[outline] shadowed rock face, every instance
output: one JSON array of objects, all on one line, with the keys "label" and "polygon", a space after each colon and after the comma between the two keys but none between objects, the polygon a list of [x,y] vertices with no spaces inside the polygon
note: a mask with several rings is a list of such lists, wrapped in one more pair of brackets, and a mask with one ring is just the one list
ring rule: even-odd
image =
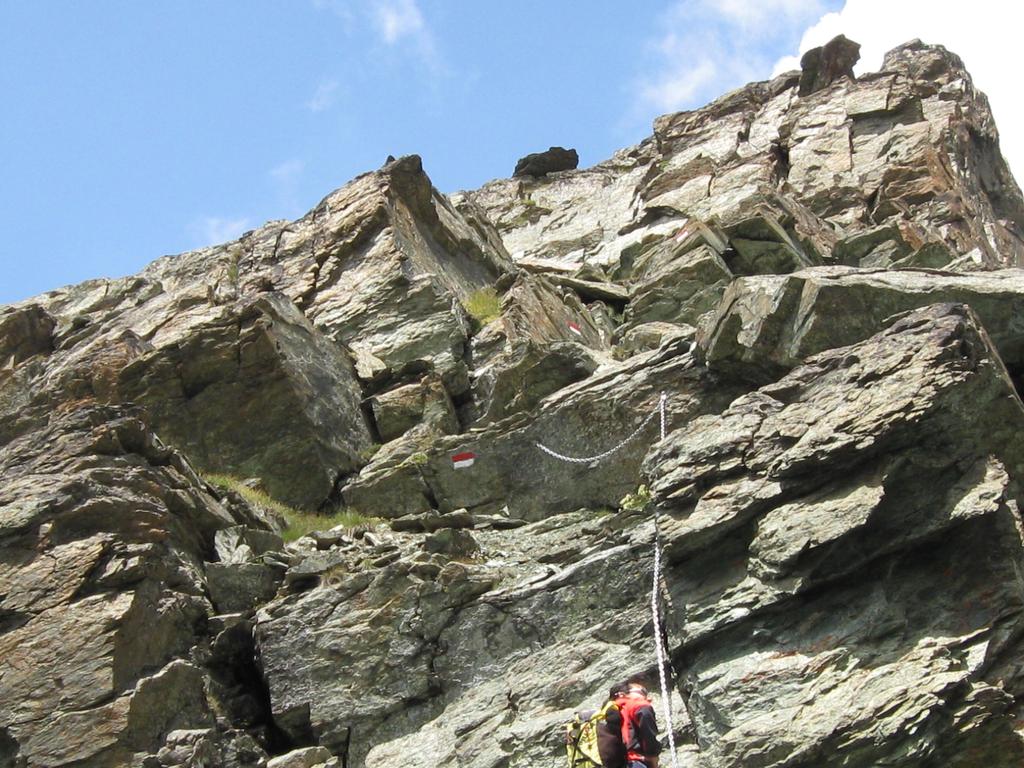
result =
[{"label": "shadowed rock face", "polygon": [[227,307],[198,323],[184,325],[174,336],[165,328],[162,346],[142,354],[119,373],[119,398],[146,406],[155,428],[165,439],[182,448],[202,466],[228,468],[242,475],[261,475],[268,492],[289,504],[316,508],[330,493],[337,476],[351,473],[360,465],[359,454],[372,444],[372,435],[360,407],[361,393],[351,361],[340,348],[316,330],[286,297],[268,292],[255,301]]},{"label": "shadowed rock face", "polygon": [[[850,78],[856,44],[841,38],[808,58],[804,72],[746,86],[701,109],[658,118],[652,138],[592,168],[531,166],[530,174],[448,198],[434,189],[415,155],[352,180],[296,222],[272,222],[230,243],[156,261],[134,278],[90,281],[0,309],[0,768],[259,767],[531,768],[564,760],[561,724],[576,710],[597,706],[613,681],[655,670],[649,602],[656,506],[665,547],[668,647],[675,669],[669,701],[684,768],[1021,765],[1022,753],[1024,407],[1014,387],[1024,374],[1023,199],[1002,158],[988,106],[953,53],[915,41],[890,52],[881,72]],[[279,501],[339,512],[340,525],[284,543],[282,511],[207,484],[195,469],[235,475]],[[661,442],[656,407],[664,393],[669,407]]]},{"label": "shadowed rock face", "polygon": [[202,562],[213,557],[213,531],[234,524],[267,525],[249,510],[222,505],[179,454],[161,445],[136,414],[119,408],[71,405],[65,412],[52,414],[45,425],[0,447],[0,697],[5,703],[0,715],[8,765],[21,765],[14,756],[45,766],[71,765],[120,766],[158,752],[169,730],[213,728],[214,716],[204,688],[204,673],[193,650],[204,641],[206,617],[213,613],[205,594]]},{"label": "shadowed rock face", "polygon": [[530,154],[518,160],[513,173],[513,177],[542,177],[552,172],[573,170],[578,166],[579,158],[575,149],[567,149],[560,147],[552,147],[544,152]]},{"label": "shadowed rock face", "polygon": [[1024,270],[1014,269],[972,274],[960,274],[919,271],[860,270],[834,267],[808,269],[788,275],[741,278],[733,282],[697,339],[708,367],[756,380],[770,380],[814,353],[857,342],[885,327],[898,315],[914,308],[939,301],[965,301],[977,312],[1005,364],[1016,371],[1024,365]]},{"label": "shadowed rock face", "polygon": [[0,359],[4,363],[3,367],[11,368],[36,355],[49,353],[52,349],[52,333],[55,325],[53,319],[38,305],[30,304],[19,309],[5,311],[0,317]]},{"label": "shadowed rock face", "polygon": [[825,45],[808,50],[800,59],[801,74],[798,92],[800,96],[806,96],[825,88],[841,77],[854,80],[853,67],[859,59],[860,45],[840,34]]}]

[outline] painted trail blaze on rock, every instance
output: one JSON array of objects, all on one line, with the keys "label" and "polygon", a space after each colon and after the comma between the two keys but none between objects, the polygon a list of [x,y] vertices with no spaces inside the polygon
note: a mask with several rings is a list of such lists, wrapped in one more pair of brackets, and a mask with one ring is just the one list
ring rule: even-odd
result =
[{"label": "painted trail blaze on rock", "polygon": [[570,331],[579,336],[583,335],[582,329],[581,329],[580,325],[574,322],[570,322],[568,325]]},{"label": "painted trail blaze on rock", "polygon": [[463,452],[452,455],[451,457],[453,468],[460,469],[471,467],[476,459],[476,454],[472,452]]}]

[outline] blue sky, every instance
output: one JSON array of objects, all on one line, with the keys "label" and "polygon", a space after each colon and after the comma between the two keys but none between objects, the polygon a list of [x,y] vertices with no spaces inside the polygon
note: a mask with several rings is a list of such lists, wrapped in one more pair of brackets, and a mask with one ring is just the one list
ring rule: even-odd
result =
[{"label": "blue sky", "polygon": [[0,133],[3,183],[0,187],[0,302],[9,302],[86,278],[128,275],[158,256],[229,239],[270,219],[298,217],[334,188],[394,155],[416,152],[441,191],[471,188],[510,173],[518,156],[556,144],[576,147],[587,166],[649,135],[652,118],[669,111],[700,106],[728,89],[769,76],[780,57],[796,53],[804,31],[843,2],[822,0],[563,3],[534,1],[346,0],[151,2],[5,0],[0,6],[0,85],[5,101]]}]

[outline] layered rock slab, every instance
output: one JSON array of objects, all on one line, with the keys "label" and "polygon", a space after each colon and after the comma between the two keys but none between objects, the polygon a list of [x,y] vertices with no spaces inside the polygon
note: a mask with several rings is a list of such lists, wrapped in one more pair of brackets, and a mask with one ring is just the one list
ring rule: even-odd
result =
[{"label": "layered rock slab", "polygon": [[205,692],[205,673],[190,655],[212,610],[205,592],[202,561],[213,558],[214,531],[232,525],[265,526],[251,511],[222,506],[181,456],[159,442],[134,411],[94,404],[73,406],[52,415],[44,428],[20,436],[0,448],[0,698],[0,730],[4,735],[7,764],[121,766],[158,752],[169,730],[214,727],[214,716]]},{"label": "layered rock slab", "polygon": [[470,324],[460,303],[476,290],[490,285],[510,268],[508,257],[488,222],[469,204],[458,210],[433,187],[417,155],[391,161],[378,171],[363,174],[326,197],[312,211],[294,222],[271,222],[233,242],[189,254],[189,258],[167,257],[151,264],[142,274],[172,292],[210,284],[214,296],[247,296],[273,289],[288,295],[321,332],[343,345],[368,351],[384,364],[389,374],[400,376],[408,365],[420,372],[426,364],[447,375],[460,363]]},{"label": "layered rock slab", "polygon": [[[584,506],[612,508],[627,494],[636,490],[644,445],[657,435],[656,412],[660,393],[668,394],[672,424],[683,424],[698,414],[718,412],[740,391],[734,385],[718,383],[695,364],[688,340],[675,336],[656,351],[639,354],[622,363],[606,365],[581,382],[568,386],[541,400],[532,412],[522,412],[458,435],[443,437],[424,447],[407,446],[403,452],[383,452],[341,489],[344,503],[379,517],[392,518],[432,511],[447,512],[462,508],[481,513],[503,512],[512,517],[531,521]],[[561,461],[539,450],[538,442],[561,454],[576,457],[602,454],[633,434],[633,440],[599,471],[586,463]],[[476,458],[469,468],[455,467],[452,456],[471,452]]]},{"label": "layered rock slab", "polygon": [[674,656],[702,750],[700,765],[719,767],[876,764],[1017,765],[1024,751],[1015,725],[1022,686],[1020,659],[1024,594],[1017,574],[1024,558],[1020,509],[1024,458],[1024,409],[977,315],[963,305],[936,305],[915,311],[865,342],[815,355],[779,381],[739,398],[718,418],[699,418],[657,447],[644,463],[656,502],[668,518],[664,524],[673,614]]},{"label": "layered rock slab", "polygon": [[959,274],[929,270],[887,270],[840,267],[816,267],[785,275],[770,275],[739,278],[732,283],[697,337],[707,366],[764,381],[776,377],[815,353],[861,341],[882,329],[896,315],[936,302],[964,302],[974,309],[1004,362],[1015,372],[1024,367],[1024,270],[1012,269],[972,274]]},{"label": "layered rock slab", "polygon": [[211,471],[261,476],[274,495],[298,506],[317,507],[327,499],[338,478],[358,470],[375,434],[362,403],[361,385],[374,390],[406,384],[431,372],[442,379],[447,397],[466,397],[469,386],[467,361],[470,322],[461,302],[508,271],[510,263],[493,229],[471,204],[459,211],[434,188],[414,155],[353,180],[295,223],[273,222],[230,243],[156,261],[136,277],[93,281],[62,289],[2,311],[0,325],[0,438],[10,438],[45,421],[45,414],[61,402],[83,398],[146,404],[160,434]]},{"label": "layered rock slab", "polygon": [[880,71],[853,79],[825,77],[816,83],[817,91],[800,96],[800,73],[786,73],[770,81],[749,84],[700,109],[663,116],[655,121],[653,138],[588,169],[561,174],[548,181],[497,180],[464,195],[487,211],[514,258],[553,259],[567,265],[594,264],[617,268],[621,255],[651,234],[667,234],[690,218],[727,225],[743,220],[760,205],[780,194],[802,211],[793,233],[815,244],[821,258],[830,259],[833,246],[885,227],[900,229],[896,254],[874,253],[875,263],[899,261],[924,248],[926,253],[913,265],[971,270],[1020,265],[1024,255],[1024,200],[1000,153],[996,128],[985,95],[976,90],[961,60],[946,49],[913,41],[888,52]]},{"label": "layered rock slab", "polygon": [[305,218],[282,228],[277,239],[254,245],[254,254],[266,248],[267,267],[278,261],[288,271],[281,275],[285,291],[294,297],[316,326],[340,343],[367,349],[399,376],[405,366],[427,363],[447,378],[453,377],[464,353],[470,325],[460,303],[477,290],[492,284],[511,264],[487,222],[467,207],[461,212],[431,186],[418,157],[412,156],[391,163],[379,172],[365,175],[333,194]]},{"label": "layered rock slab", "polygon": [[654,647],[647,626],[651,529],[647,520],[582,510],[509,531],[484,529],[451,531],[474,546],[443,546],[432,537],[374,532],[359,540],[310,556],[290,570],[291,591],[259,611],[256,632],[276,721],[299,741],[322,744],[353,766],[390,765],[524,768],[564,759],[562,724],[584,702],[598,702],[612,680],[651,668]]},{"label": "layered rock slab", "polygon": [[496,421],[516,412],[530,411],[545,397],[562,388],[586,378],[598,368],[608,351],[608,340],[595,317],[572,291],[557,288],[545,277],[519,274],[502,296],[501,314],[472,339],[470,350],[472,401],[463,411],[463,423],[476,426]]},{"label": "layered rock slab", "polygon": [[338,477],[354,472],[363,463],[359,455],[373,443],[371,428],[361,406],[362,395],[352,363],[340,348],[315,329],[289,299],[278,293],[265,293],[258,298],[176,319],[173,328],[163,328],[157,349],[143,353],[118,374],[118,397],[147,407],[155,429],[167,440],[186,452],[198,465],[246,477],[258,475],[271,496],[292,505],[315,508],[328,497]]}]

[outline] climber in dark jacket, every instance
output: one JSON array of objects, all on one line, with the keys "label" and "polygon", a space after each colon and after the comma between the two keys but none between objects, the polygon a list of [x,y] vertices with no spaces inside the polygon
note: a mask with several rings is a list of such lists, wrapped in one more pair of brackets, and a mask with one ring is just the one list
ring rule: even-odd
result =
[{"label": "climber in dark jacket", "polygon": [[622,739],[627,751],[627,768],[658,768],[661,745],[658,739],[658,729],[655,713],[647,689],[641,679],[630,679],[625,686],[625,690],[616,701],[622,716]]}]

